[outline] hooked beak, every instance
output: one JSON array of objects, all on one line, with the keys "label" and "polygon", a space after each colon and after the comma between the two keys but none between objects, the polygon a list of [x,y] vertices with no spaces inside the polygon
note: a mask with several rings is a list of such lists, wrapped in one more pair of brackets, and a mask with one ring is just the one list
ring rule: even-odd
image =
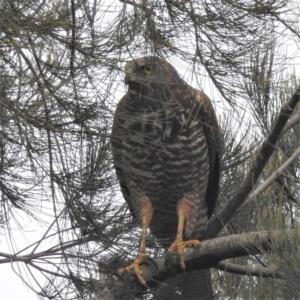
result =
[{"label": "hooked beak", "polygon": [[135,64],[132,60],[125,65],[125,84],[127,85],[131,82],[135,81],[137,78],[137,73],[135,72],[135,68],[136,68]]},{"label": "hooked beak", "polygon": [[137,74],[136,73],[132,73],[126,72],[125,75],[125,84],[127,85],[131,82],[135,81],[137,77]]}]

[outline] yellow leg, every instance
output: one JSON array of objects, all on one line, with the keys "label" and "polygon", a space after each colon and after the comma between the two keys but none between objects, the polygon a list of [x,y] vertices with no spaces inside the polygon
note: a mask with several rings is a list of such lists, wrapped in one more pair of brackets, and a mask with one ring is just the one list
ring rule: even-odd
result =
[{"label": "yellow leg", "polygon": [[184,269],[185,269],[185,265],[183,255],[183,249],[188,246],[195,246],[200,244],[200,240],[191,240],[184,242],[183,243],[182,237],[183,235],[184,223],[189,210],[189,208],[184,198],[179,201],[177,205],[178,225],[176,238],[175,240],[170,247],[169,246],[168,252],[173,252],[177,251],[177,252],[179,256],[180,266]]},{"label": "yellow leg", "polygon": [[130,271],[134,271],[138,279],[141,284],[146,284],[146,282],[142,275],[142,272],[140,268],[140,265],[148,255],[145,250],[146,246],[146,242],[147,232],[148,228],[149,228],[153,213],[153,208],[150,199],[146,196],[144,196],[138,199],[139,215],[139,219],[141,220],[142,226],[142,232],[140,238],[138,254],[136,258],[132,264],[126,267],[122,268],[118,270],[120,273]]}]

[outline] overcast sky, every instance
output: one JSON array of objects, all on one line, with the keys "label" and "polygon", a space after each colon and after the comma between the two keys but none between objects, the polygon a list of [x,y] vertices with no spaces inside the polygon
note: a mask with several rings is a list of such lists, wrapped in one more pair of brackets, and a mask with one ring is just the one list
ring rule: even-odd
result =
[{"label": "overcast sky", "polygon": [[[30,218],[23,212],[18,212],[18,219],[19,225],[16,224],[12,218],[9,225],[12,234],[10,236],[7,231],[2,235],[0,237],[0,252],[9,253],[7,254],[15,253],[40,240],[43,236],[48,227],[43,226],[42,224]],[[24,263],[6,263],[1,265],[0,278],[0,300],[35,300],[40,298],[25,285],[16,273],[21,274],[32,286],[36,286],[32,279],[29,275]],[[41,286],[44,286],[45,281],[43,276],[38,272],[31,270],[35,275],[35,279],[39,282]],[[46,240],[37,250],[38,252],[49,248],[51,241]],[[22,255],[30,253],[31,249],[30,248],[22,253]],[[19,226],[22,226],[23,233],[20,232]],[[47,222],[51,223],[51,219],[49,216]],[[13,240],[9,240],[11,236],[13,236]],[[43,216],[44,220],[48,217]]]}]

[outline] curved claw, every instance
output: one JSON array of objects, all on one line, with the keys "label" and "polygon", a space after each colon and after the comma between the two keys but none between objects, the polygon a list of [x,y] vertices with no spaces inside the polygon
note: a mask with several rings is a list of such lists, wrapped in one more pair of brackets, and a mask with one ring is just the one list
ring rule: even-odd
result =
[{"label": "curved claw", "polygon": [[134,271],[140,283],[144,285],[146,284],[146,282],[142,275],[142,272],[140,268],[140,265],[148,255],[147,253],[142,253],[140,251],[136,258],[132,264],[126,267],[122,268],[121,268],[117,271],[120,273]]},{"label": "curved claw", "polygon": [[175,240],[170,247],[169,246],[168,252],[177,252],[179,256],[180,265],[184,270],[185,268],[185,264],[183,256],[183,250],[185,247],[196,246],[200,244],[200,241],[198,240],[191,240],[184,242],[183,242],[181,238],[176,238]]}]

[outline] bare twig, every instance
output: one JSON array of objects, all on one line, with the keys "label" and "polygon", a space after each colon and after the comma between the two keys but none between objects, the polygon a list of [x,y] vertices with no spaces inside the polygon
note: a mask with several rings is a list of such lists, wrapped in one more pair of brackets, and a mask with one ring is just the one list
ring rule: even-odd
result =
[{"label": "bare twig", "polygon": [[280,18],[278,14],[272,14],[274,17],[286,27],[294,34],[299,38],[300,36],[298,31],[294,29],[290,26],[289,25],[287,22]]},{"label": "bare twig", "polygon": [[84,238],[86,239],[79,239],[54,246],[44,251],[32,253],[21,255],[7,254],[9,253],[0,252],[0,257],[5,257],[4,259],[0,259],[0,264],[16,262],[25,262],[25,263],[37,258],[55,256],[59,256],[57,255],[63,256],[64,252],[68,249],[84,244],[90,241],[91,240]]},{"label": "bare twig", "polygon": [[287,195],[288,199],[293,202],[293,203],[299,207],[299,200],[294,197],[291,190],[290,191],[290,187],[287,185],[286,180],[283,180],[282,175],[280,177],[276,179],[276,182],[282,186],[286,195]]},{"label": "bare twig", "polygon": [[298,147],[295,151],[285,163],[274,172],[273,172],[271,176],[266,180],[257,188],[250,194],[249,199],[259,196],[262,193],[278,178],[279,178],[282,173],[297,159],[300,154],[300,147]]},{"label": "bare twig", "polygon": [[139,8],[142,9],[142,5],[139,4],[134,1],[124,0],[119,0],[120,2],[134,6]]},{"label": "bare twig", "polygon": [[286,124],[282,132],[282,136],[283,135],[293,127],[297,125],[300,121],[300,110],[297,110],[293,116],[291,118]]},{"label": "bare twig", "polygon": [[274,278],[283,279],[286,277],[276,268],[269,267],[263,268],[261,268],[249,266],[244,266],[226,262],[219,262],[217,266],[215,268],[223,271],[235,274],[243,275],[247,275],[266,278]]}]

